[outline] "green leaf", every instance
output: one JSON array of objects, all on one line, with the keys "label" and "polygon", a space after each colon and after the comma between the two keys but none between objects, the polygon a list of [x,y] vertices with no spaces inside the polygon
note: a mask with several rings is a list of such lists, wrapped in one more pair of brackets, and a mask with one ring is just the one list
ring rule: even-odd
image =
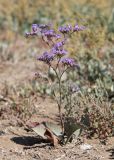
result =
[{"label": "green leaf", "polygon": [[76,138],[80,135],[81,131],[81,129],[82,128],[78,129],[72,134],[75,135],[75,139]]},{"label": "green leaf", "polygon": [[64,126],[65,132],[65,134],[67,137],[65,144],[66,143],[70,141],[72,141],[72,137],[74,134],[76,138],[80,135],[81,131],[81,130],[83,127],[79,124],[77,123],[75,119],[71,118],[70,118],[65,122]]}]

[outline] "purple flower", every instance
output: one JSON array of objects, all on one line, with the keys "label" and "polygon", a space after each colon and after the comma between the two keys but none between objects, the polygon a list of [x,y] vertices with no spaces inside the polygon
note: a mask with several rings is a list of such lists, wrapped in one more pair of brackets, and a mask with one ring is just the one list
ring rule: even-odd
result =
[{"label": "purple flower", "polygon": [[79,91],[80,91],[79,85],[78,87],[76,84],[71,84],[69,88],[71,93],[75,93]]},{"label": "purple flower", "polygon": [[72,67],[78,67],[76,68],[80,67],[76,64],[74,59],[70,58],[63,58],[61,61],[64,65]]},{"label": "purple flower", "polygon": [[45,32],[49,29],[49,25],[43,24],[38,24],[38,28],[39,28],[41,33],[43,34]]},{"label": "purple flower", "polygon": [[36,24],[32,24],[32,32],[35,32],[36,33],[38,29],[38,25]]},{"label": "purple flower", "polygon": [[59,34],[57,34],[55,35],[56,39],[60,39],[61,37],[61,35]]},{"label": "purple flower", "polygon": [[57,56],[61,57],[67,54],[67,51],[63,49],[60,49],[52,48],[51,53]]},{"label": "purple flower", "polygon": [[50,64],[50,63],[54,58],[55,55],[51,53],[45,52],[44,52],[42,56],[41,56],[36,60],[42,61],[48,64]]},{"label": "purple flower", "polygon": [[66,34],[70,32],[71,30],[72,32],[72,26],[70,25],[66,25],[68,26],[61,26],[59,27],[59,31],[64,34]]},{"label": "purple flower", "polygon": [[54,31],[55,30],[47,30],[43,32],[43,35],[47,37],[48,38],[56,37],[56,35]]},{"label": "purple flower", "polygon": [[73,29],[74,32],[78,31],[82,31],[83,30],[87,28],[84,26],[80,26],[77,24],[76,24]]},{"label": "purple flower", "polygon": [[57,42],[54,46],[54,47],[56,50],[63,49],[63,45],[65,44],[65,41],[61,41],[63,42]]}]

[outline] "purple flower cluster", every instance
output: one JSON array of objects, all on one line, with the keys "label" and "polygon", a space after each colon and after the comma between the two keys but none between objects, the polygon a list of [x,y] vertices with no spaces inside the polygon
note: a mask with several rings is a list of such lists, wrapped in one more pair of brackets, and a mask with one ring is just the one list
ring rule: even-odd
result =
[{"label": "purple flower cluster", "polygon": [[56,34],[55,37],[57,40],[61,38],[61,35],[60,34]]},{"label": "purple flower cluster", "polygon": [[[43,36],[47,37],[48,41],[49,40],[53,38],[60,39],[61,37],[61,35],[60,34],[56,34],[54,30],[52,29],[50,29],[50,25],[44,24],[32,24],[32,31],[30,33],[26,33],[26,37],[31,36],[37,35],[37,34],[39,31],[42,35]],[[59,30],[60,33],[65,34],[70,34],[77,31],[81,31],[86,29],[86,27],[84,26],[80,26],[77,24],[73,27],[70,25],[60,26],[58,30]]]},{"label": "purple flower cluster", "polygon": [[52,48],[52,51],[51,49],[52,54],[57,55],[55,56],[61,57],[67,54],[67,51],[63,49],[58,49]]},{"label": "purple flower cluster", "polygon": [[70,25],[66,25],[68,26],[61,26],[59,27],[59,31],[64,34],[70,33],[72,30],[72,26]]},{"label": "purple flower cluster", "polygon": [[52,30],[47,30],[43,32],[43,36],[47,37],[49,39],[53,37],[56,37],[56,35],[55,31],[51,29]]},{"label": "purple flower cluster", "polygon": [[75,83],[72,83],[69,87],[71,93],[75,93],[79,91],[80,91],[79,85],[78,87]]},{"label": "purple flower cluster", "polygon": [[43,33],[49,29],[49,25],[41,24],[32,24],[31,28],[31,32],[29,32],[25,33],[25,35],[26,37],[31,36],[37,35],[38,31],[39,32]]},{"label": "purple flower cluster", "polygon": [[76,24],[73,29],[73,32],[85,30],[87,28],[84,26],[80,26],[77,24]]},{"label": "purple flower cluster", "polygon": [[54,44],[54,47],[56,50],[63,49],[63,45],[65,44],[65,41],[60,41],[62,42],[56,42],[58,43]]},{"label": "purple flower cluster", "polygon": [[64,48],[64,46],[66,42],[67,39],[65,35],[64,38],[64,39],[60,41],[57,41],[57,40],[62,38],[63,37],[62,34],[69,34],[69,35],[73,33],[73,32],[80,31],[84,30],[85,28],[84,26],[80,26],[77,24],[73,27],[70,25],[60,26],[59,29],[58,29],[61,34],[56,33],[54,29],[52,29],[50,25],[44,24],[32,24],[32,28],[30,33],[26,33],[26,37],[31,36],[37,35],[38,33],[39,32],[40,32],[43,40],[44,41],[51,47],[50,50],[50,52],[44,52],[43,55],[38,58],[39,61],[42,61],[50,65],[51,63],[51,61],[53,61],[55,57],[59,57],[59,62],[66,66],[71,67],[75,67],[79,68],[79,66],[75,63],[74,59],[68,58],[61,58],[67,54],[67,52]]},{"label": "purple flower cluster", "polygon": [[32,24],[32,30],[33,32],[37,32],[38,30],[38,25],[36,24]]},{"label": "purple flower cluster", "polygon": [[37,32],[38,31],[38,27],[42,32],[49,29],[49,25],[45,24],[47,25],[43,24],[32,24],[32,32]]},{"label": "purple flower cluster", "polygon": [[[77,24],[73,27],[71,25],[67,25],[67,26],[61,26],[59,27],[59,30],[61,33],[63,33],[63,34],[68,34],[68,33],[76,32],[76,31],[82,31],[82,30],[86,29],[85,26],[80,26]],[[71,32],[71,31],[73,31]]]},{"label": "purple flower cluster", "polygon": [[51,48],[51,53],[52,53],[57,56],[60,57],[61,57],[67,54],[67,51],[63,49],[63,45],[65,44],[65,41],[63,41],[55,43],[52,49]]},{"label": "purple flower cluster", "polygon": [[55,55],[47,52],[44,52],[43,55],[38,58],[37,59],[37,60],[42,61],[48,64],[50,64],[50,63],[54,58]]},{"label": "purple flower cluster", "polygon": [[77,65],[75,62],[75,60],[71,58],[63,58],[61,61],[64,65],[72,67],[76,67]]},{"label": "purple flower cluster", "polygon": [[31,32],[26,32],[25,35],[27,37],[37,35],[38,29],[38,25],[36,24],[32,24],[32,28],[31,26],[32,30]]}]

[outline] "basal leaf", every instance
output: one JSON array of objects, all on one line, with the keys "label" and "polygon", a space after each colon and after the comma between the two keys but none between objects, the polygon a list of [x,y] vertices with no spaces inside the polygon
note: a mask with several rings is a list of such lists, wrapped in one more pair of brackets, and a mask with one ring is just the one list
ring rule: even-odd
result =
[{"label": "basal leaf", "polygon": [[64,125],[65,133],[65,134],[67,138],[65,143],[69,142],[67,141],[72,141],[72,139],[73,133],[76,137],[77,138],[80,134],[81,130],[83,127],[79,124],[77,123],[75,119],[71,118],[67,119],[67,120]]},{"label": "basal leaf", "polygon": [[55,135],[59,137],[62,136],[62,130],[61,126],[51,122],[46,122],[45,124],[47,128],[49,128]]},{"label": "basal leaf", "polygon": [[40,136],[45,139],[45,136],[44,135],[46,131],[46,127],[42,124],[41,124],[37,125],[37,126],[32,128],[32,130]]}]

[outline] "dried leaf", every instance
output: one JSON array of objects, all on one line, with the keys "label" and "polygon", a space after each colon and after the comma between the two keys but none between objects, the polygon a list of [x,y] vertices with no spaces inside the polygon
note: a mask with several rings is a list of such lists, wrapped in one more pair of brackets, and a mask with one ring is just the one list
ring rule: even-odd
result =
[{"label": "dried leaf", "polygon": [[60,126],[51,122],[43,122],[39,124],[40,123],[35,122],[33,123],[32,123],[28,126],[31,127],[29,126],[33,127],[31,129],[40,136],[45,139],[47,138],[54,146],[58,145],[59,141],[60,143],[60,138],[58,137],[62,136],[62,130]]},{"label": "dried leaf", "polygon": [[49,141],[50,139],[50,142],[54,145],[52,146],[57,146],[59,144],[59,140],[57,136],[55,136],[51,130],[47,128],[46,127],[46,131],[44,135],[46,136]]},{"label": "dried leaf", "polygon": [[62,134],[62,130],[61,126],[51,122],[46,122],[45,124],[47,128],[49,128],[56,136],[60,137],[64,134]]}]

